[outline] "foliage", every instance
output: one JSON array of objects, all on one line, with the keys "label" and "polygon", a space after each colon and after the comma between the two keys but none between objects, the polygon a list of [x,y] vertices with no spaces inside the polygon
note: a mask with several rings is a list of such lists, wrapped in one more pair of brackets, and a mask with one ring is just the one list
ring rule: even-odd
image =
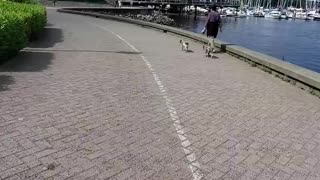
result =
[{"label": "foliage", "polygon": [[17,3],[13,2],[4,1],[0,1],[0,62],[9,58],[15,55],[18,51],[26,46],[27,42],[42,30],[46,24],[46,12],[44,7],[38,5]]},{"label": "foliage", "polygon": [[6,0],[8,1],[20,3],[33,4],[39,4],[39,1],[37,0]]}]

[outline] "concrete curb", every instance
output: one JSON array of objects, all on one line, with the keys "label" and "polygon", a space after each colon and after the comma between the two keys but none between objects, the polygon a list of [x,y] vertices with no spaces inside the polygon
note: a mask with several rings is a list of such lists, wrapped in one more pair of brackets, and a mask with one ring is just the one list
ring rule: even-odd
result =
[{"label": "concrete curb", "polygon": [[[316,72],[288,63],[276,58],[260,53],[254,51],[240,46],[224,42],[219,40],[215,40],[215,44],[217,47],[230,54],[248,62],[254,66],[257,66],[271,74],[274,74],[282,79],[295,85],[299,84],[299,88],[309,90],[309,92],[320,97],[320,74]],[[82,8],[77,8],[78,10],[72,10],[68,8],[58,9],[58,12],[77,14],[103,18],[135,24],[168,32],[189,38],[197,41],[203,43],[208,43],[209,39],[203,35],[180,29],[163,25],[132,19],[116,16],[100,14],[100,13],[87,12],[79,11]]]}]

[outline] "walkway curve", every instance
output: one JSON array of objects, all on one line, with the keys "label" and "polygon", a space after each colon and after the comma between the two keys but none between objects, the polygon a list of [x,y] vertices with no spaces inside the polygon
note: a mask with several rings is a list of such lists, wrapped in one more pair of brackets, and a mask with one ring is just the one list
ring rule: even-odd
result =
[{"label": "walkway curve", "polygon": [[320,137],[320,104],[319,99],[311,95],[242,62],[226,54],[217,54],[215,60],[204,57],[201,45],[190,41],[192,53],[180,52],[179,37],[125,23],[68,14],[60,14],[49,8],[48,13],[49,23],[43,39],[33,43],[9,63],[0,67],[0,179],[177,179],[319,179]]},{"label": "walkway curve", "polygon": [[[200,180],[203,176],[201,173],[200,169],[200,165],[196,158],[195,153],[194,153],[190,142],[185,133],[184,127],[183,126],[180,121],[174,106],[171,99],[169,98],[165,88],[163,84],[149,61],[142,55],[140,55],[141,59],[143,60],[153,76],[155,81],[157,84],[162,96],[165,100],[167,107],[169,113],[177,134],[181,142],[181,144],[186,155],[186,157],[189,162],[189,167],[192,173],[194,180]],[[128,45],[133,50],[137,52],[141,52],[140,51],[136,49],[136,48],[123,38],[117,34],[101,26],[93,24],[94,25],[106,31],[111,33],[116,36]]]}]

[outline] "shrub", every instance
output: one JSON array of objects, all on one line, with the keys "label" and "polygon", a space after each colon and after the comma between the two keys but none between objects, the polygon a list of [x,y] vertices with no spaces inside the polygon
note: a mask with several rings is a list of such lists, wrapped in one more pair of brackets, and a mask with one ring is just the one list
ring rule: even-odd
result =
[{"label": "shrub", "polygon": [[25,47],[29,40],[41,31],[42,31],[46,23],[46,12],[44,7],[38,5],[28,4],[23,4],[11,2],[3,1],[0,0],[0,62],[9,58],[13,56],[21,49]]},{"label": "shrub", "polygon": [[8,1],[20,3],[33,4],[39,4],[39,1],[37,0],[8,0]]}]

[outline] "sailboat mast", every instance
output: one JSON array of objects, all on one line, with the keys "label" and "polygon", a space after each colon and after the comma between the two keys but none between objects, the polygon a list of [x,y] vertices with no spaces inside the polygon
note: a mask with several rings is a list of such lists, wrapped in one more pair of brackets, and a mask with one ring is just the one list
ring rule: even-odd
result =
[{"label": "sailboat mast", "polygon": [[282,3],[282,8],[286,8],[287,2],[287,0],[284,0],[283,5]]}]

